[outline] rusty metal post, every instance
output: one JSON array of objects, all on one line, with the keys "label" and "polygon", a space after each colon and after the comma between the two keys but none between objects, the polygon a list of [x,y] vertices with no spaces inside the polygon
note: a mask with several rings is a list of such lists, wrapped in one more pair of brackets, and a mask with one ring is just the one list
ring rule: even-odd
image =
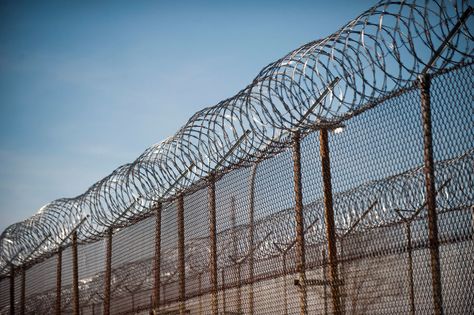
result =
[{"label": "rusty metal post", "polygon": [[78,280],[79,276],[78,263],[78,249],[77,236],[77,232],[75,229],[72,235],[72,260],[73,268],[72,291],[73,295],[72,298],[73,314],[75,315],[79,315],[79,291]]},{"label": "rusty metal post", "polygon": [[225,272],[224,267],[222,270],[221,268],[222,290],[223,308],[223,314],[226,314],[226,291],[225,276]]},{"label": "rusty metal post", "polygon": [[331,290],[332,297],[333,313],[337,315],[342,314],[342,310],[340,300],[340,294],[338,277],[336,233],[334,219],[331,176],[328,135],[328,129],[320,129],[320,151],[322,170],[323,188],[325,215],[326,235],[328,243],[329,282]]},{"label": "rusty metal post", "polygon": [[179,315],[185,315],[186,310],[185,301],[185,247],[185,243],[184,209],[184,196],[181,194],[178,198],[177,216],[178,234],[178,259],[179,281]]},{"label": "rusty metal post", "polygon": [[282,256],[283,277],[284,299],[285,310],[284,314],[287,315],[288,315],[288,292],[287,285],[288,287],[287,280],[287,261],[286,263],[287,252],[285,251]]},{"label": "rusty metal post", "polygon": [[[327,261],[326,252],[323,248],[322,252],[322,256],[323,272],[323,282],[326,283],[327,283]],[[328,313],[327,293],[327,286],[325,285],[323,285],[323,290],[324,310],[324,315],[327,315]]]},{"label": "rusty metal post", "polygon": [[415,314],[415,306],[414,287],[413,266],[412,247],[411,226],[411,222],[407,220],[406,225],[407,246],[408,256],[408,270],[409,284],[410,310],[410,314],[413,315]]},{"label": "rusty metal post", "polygon": [[250,248],[249,257],[249,282],[250,280],[249,289],[249,309],[250,315],[254,315],[254,287],[253,289],[254,281],[254,227],[255,193],[255,182],[256,174],[258,166],[258,163],[255,163],[252,168],[250,183],[250,198],[249,221],[249,250]]},{"label": "rusty metal post", "polygon": [[161,281],[160,277],[161,267],[161,221],[162,203],[157,203],[155,211],[155,242],[154,265],[154,277],[153,300],[153,305],[152,307],[154,314],[158,314],[160,306],[160,291]]},{"label": "rusty metal post", "polygon": [[26,271],[24,266],[22,266],[20,270],[21,270],[21,283],[20,302],[20,314],[23,315],[25,314],[25,306],[26,300],[25,301],[26,290],[26,286],[25,288],[26,282]]},{"label": "rusty metal post", "polygon": [[10,315],[14,315],[15,313],[15,270],[13,263],[10,263],[10,311]]},{"label": "rusty metal post", "polygon": [[431,260],[431,266],[432,286],[434,314],[439,315],[443,314],[443,309],[440,260],[439,255],[439,246],[438,229],[436,207],[436,196],[432,139],[431,109],[430,94],[430,87],[431,79],[428,73],[418,77],[421,94],[421,105],[424,148],[424,172],[425,178],[426,198],[428,222],[428,237]]},{"label": "rusty metal post", "polygon": [[236,274],[237,282],[237,313],[241,314],[242,310],[241,287],[241,263],[238,256],[238,241],[237,228],[235,208],[235,198],[233,195],[231,198],[231,215],[232,233],[233,253],[233,257],[237,265],[237,276]]},{"label": "rusty metal post", "polygon": [[61,313],[61,303],[62,283],[62,247],[59,247],[58,250],[57,255],[56,276],[56,294],[55,313],[56,315],[60,315]]},{"label": "rusty metal post", "polygon": [[113,228],[112,227],[107,230],[106,245],[106,252],[105,265],[104,288],[104,295],[103,310],[104,308],[103,315],[109,315],[110,313],[111,288],[111,277],[112,249]]},{"label": "rusty metal post", "polygon": [[241,285],[242,287],[241,276],[241,264],[240,261],[237,265],[237,282],[238,280],[237,287],[237,313],[240,314],[242,313],[242,292]]},{"label": "rusty metal post", "polygon": [[[344,284],[346,279],[344,278],[346,277],[345,270],[345,266],[344,261],[345,263],[344,244],[345,236],[340,238],[339,237],[340,245],[340,254],[339,252],[340,262],[339,264],[340,268],[339,273],[338,275],[340,279],[340,283]],[[346,313],[346,301],[345,297],[346,297],[345,285],[341,285],[339,294],[340,294],[341,311],[342,315]]]},{"label": "rusty metal post", "polygon": [[209,209],[209,218],[210,240],[210,267],[209,274],[210,272],[211,290],[211,314],[216,315],[218,314],[218,286],[217,263],[217,236],[216,217],[215,180],[213,175],[211,174],[209,181],[208,195]]},{"label": "rusty metal post", "polygon": [[302,182],[301,166],[300,137],[299,131],[295,131],[293,134],[293,139],[292,143],[293,149],[293,158],[295,205],[296,236],[296,271],[298,274],[300,286],[299,285],[300,293],[300,314],[305,315],[307,314],[306,274],[305,250],[304,227],[303,205]]}]

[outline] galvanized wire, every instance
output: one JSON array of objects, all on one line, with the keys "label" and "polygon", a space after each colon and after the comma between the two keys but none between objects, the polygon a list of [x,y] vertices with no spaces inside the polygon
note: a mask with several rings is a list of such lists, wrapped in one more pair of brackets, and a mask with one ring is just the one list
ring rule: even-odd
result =
[{"label": "galvanized wire", "polygon": [[[468,1],[393,2],[383,0],[328,37],[304,45],[264,68],[250,84],[234,96],[215,105],[197,112],[175,135],[149,148],[132,163],[121,166],[108,176],[93,185],[83,194],[77,197],[56,200],[44,206],[31,218],[8,227],[0,238],[0,267],[4,275],[7,263],[24,264],[33,259],[55,251],[59,245],[68,245],[70,241],[65,238],[78,223],[87,218],[78,229],[79,242],[89,242],[102,238],[110,227],[128,225],[149,214],[155,202],[173,199],[179,193],[197,188],[211,172],[223,173],[240,166],[255,162],[262,155],[270,156],[280,151],[286,144],[285,132],[296,128],[305,131],[345,120],[400,89],[407,88],[428,65],[433,72],[472,60],[473,42],[472,30],[464,23],[433,65],[428,64],[444,39],[469,5]],[[330,89],[328,95],[313,107],[314,103],[335,79],[339,79],[338,83]],[[247,134],[231,154],[224,155],[234,144]]]},{"label": "galvanized wire", "polygon": [[[201,314],[230,311],[263,314],[275,309],[287,314],[300,309],[309,313],[389,311],[399,307],[408,313],[416,308],[430,313],[429,292],[415,287],[414,279],[425,281],[423,265],[428,245],[425,223],[427,218],[422,129],[417,78],[428,70],[432,84],[431,89],[435,191],[440,233],[441,257],[456,278],[473,264],[454,262],[453,249],[464,255],[469,252],[473,231],[468,219],[474,214],[474,157],[472,121],[473,32],[464,19],[473,11],[468,1],[393,2],[382,1],[327,38],[306,44],[264,68],[250,85],[233,97],[196,113],[174,136],[149,148],[132,163],[121,166],[78,197],[58,199],[44,206],[31,218],[8,227],[0,237],[0,289],[7,292],[5,277],[13,273],[16,310],[26,307],[25,312],[48,313],[53,309],[94,313],[110,298],[110,313],[142,311],[155,307],[168,311],[191,308]],[[334,219],[332,257],[328,249],[326,190],[331,190]],[[331,161],[331,178],[323,180],[319,148],[322,139],[331,143],[331,151],[324,157]],[[472,282],[469,278],[453,284],[444,277],[441,281],[453,290],[446,293],[451,308],[456,298],[449,295]],[[71,271],[79,269],[79,302],[74,304],[74,278]],[[112,256],[106,259],[106,235],[113,237]],[[63,272],[58,291],[53,275],[55,268]],[[77,250],[78,264],[74,263],[75,246],[70,246],[75,234],[80,244]],[[26,306],[22,301],[22,271],[26,277]],[[464,311],[471,307],[464,294],[458,310]],[[317,137],[316,130],[331,130],[325,139]],[[389,302],[380,305],[379,286]],[[403,282],[405,271],[412,284],[408,287]],[[388,279],[383,270],[392,270],[394,279]],[[262,295],[269,290],[278,290],[276,296]],[[299,213],[299,223],[295,219],[295,202]],[[4,295],[0,293],[0,306],[5,305]],[[59,255],[62,266],[54,266]],[[160,244],[154,242],[159,234]]]},{"label": "galvanized wire", "polygon": [[[339,237],[349,243],[354,235],[363,235],[384,227],[400,226],[407,220],[411,222],[418,221],[424,218],[425,212],[416,212],[423,204],[423,169],[419,167],[398,175],[365,184],[334,196],[335,209],[337,213],[335,218]],[[268,263],[259,277],[278,277],[283,274],[296,272],[296,265],[292,264],[286,270],[282,270],[278,261],[289,256],[294,256],[295,246],[295,231],[292,221],[294,208],[282,210],[255,222],[254,230],[256,235],[254,260]],[[439,162],[436,166],[437,177],[443,181],[438,183],[440,211],[445,212],[468,208],[474,199],[471,179],[474,172],[474,149],[457,158]],[[119,301],[130,297],[131,294],[150,296],[153,285],[153,257],[125,263],[117,262],[118,267],[112,270],[112,292],[119,310],[120,306],[130,305],[130,300],[123,305]],[[218,256],[220,268],[228,270],[237,268],[248,260],[249,246],[249,224],[240,224],[220,232],[217,236],[219,240]],[[209,271],[209,238],[186,239],[186,279],[196,279]],[[305,213],[309,220],[305,233],[308,248],[323,246],[326,242],[324,235],[323,200],[317,200],[305,206]],[[103,301],[104,272],[100,271],[91,277],[82,279],[79,286],[81,306],[99,304]],[[163,252],[161,273],[165,283],[177,283],[178,247],[176,246]],[[43,313],[54,308],[55,298],[55,287],[49,290],[30,296],[26,304],[27,309]],[[356,260],[376,254],[377,248],[358,257],[359,249],[346,248],[345,256]],[[466,237],[461,234],[456,236],[456,231],[447,231],[444,237],[448,239]],[[242,278],[230,277],[226,286],[235,287],[238,281],[246,280]],[[386,243],[395,252],[403,250],[402,244]],[[309,270],[320,264],[320,260],[313,257],[309,261]],[[65,285],[63,289],[63,300],[68,301],[71,289]],[[198,288],[190,286],[192,290],[187,298],[197,295]],[[207,284],[198,295],[209,293],[210,288]],[[72,306],[65,304],[63,310],[70,310]],[[230,245],[238,239],[237,248]],[[145,299],[144,304],[148,307],[150,302]],[[134,231],[129,231],[126,235],[131,235]],[[399,216],[402,212],[407,216]],[[125,251],[131,251],[128,246]]]}]

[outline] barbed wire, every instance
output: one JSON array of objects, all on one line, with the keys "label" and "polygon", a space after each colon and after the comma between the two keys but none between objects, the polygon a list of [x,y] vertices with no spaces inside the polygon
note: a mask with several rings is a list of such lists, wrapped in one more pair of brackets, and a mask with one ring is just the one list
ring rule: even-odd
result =
[{"label": "barbed wire", "polygon": [[[361,185],[353,189],[334,195],[334,202],[336,213],[336,226],[342,239],[351,233],[364,235],[364,231],[379,228],[383,226],[404,224],[405,220],[398,215],[399,211],[410,212],[410,221],[419,220],[425,217],[423,171],[422,166],[407,172]],[[474,191],[472,187],[472,174],[474,174],[474,148],[459,157],[436,163],[437,188],[440,211],[454,211],[460,209],[469,209],[474,199]],[[254,230],[256,234],[253,253],[255,261],[264,261],[288,255],[294,248],[293,208],[283,210],[255,222]],[[111,290],[116,298],[153,289],[153,257],[124,264],[112,270],[112,283]],[[219,243],[218,256],[220,268],[230,268],[244,263],[248,258],[251,244],[248,224],[243,224],[218,233]],[[194,238],[186,241],[186,277],[190,279],[209,271],[209,238]],[[307,246],[321,246],[326,243],[322,214],[323,200],[317,200],[306,205],[307,223],[305,231]],[[91,277],[83,279],[79,282],[81,305],[101,304],[105,274],[101,272]],[[161,277],[166,285],[178,281],[177,272],[178,250],[176,246],[163,252],[162,259]],[[52,308],[56,300],[55,289],[29,297],[26,309],[39,310]],[[62,288],[65,309],[70,308],[71,285]],[[265,271],[273,275],[280,272],[278,265],[274,263]],[[318,261],[311,261],[319,258],[311,257],[307,265],[316,265]],[[239,240],[237,247],[229,246],[235,239]],[[188,292],[189,295],[206,293]]]},{"label": "barbed wire", "polygon": [[[232,97],[195,113],[175,135],[149,148],[133,162],[122,166],[90,187],[85,193],[74,198],[58,199],[44,206],[32,217],[8,227],[0,236],[0,274],[4,274],[7,264],[23,265],[51,254],[70,243],[68,236],[73,230],[77,230],[79,242],[91,242],[103,238],[108,229],[127,226],[149,215],[157,202],[172,201],[176,196],[202,187],[210,174],[221,175],[235,168],[251,165],[260,159],[275,155],[287,146],[290,133],[296,129],[304,133],[314,129],[341,122],[359,113],[372,104],[412,85],[419,74],[427,67],[433,72],[473,61],[473,31],[464,23],[434,64],[430,63],[440,44],[470,5],[469,1],[447,1],[439,0],[426,2],[402,1],[381,1],[328,37],[305,44],[264,68],[249,85]],[[389,191],[402,190],[413,203],[419,203],[422,194],[410,195],[405,182],[388,182],[382,185],[391,185]],[[365,201],[361,209],[376,201],[377,209],[386,203],[387,195],[382,196],[387,187],[380,187],[381,191],[377,198]],[[367,216],[367,224],[377,224],[378,210],[374,209]],[[361,215],[355,210],[340,216],[341,222],[351,222],[351,215]],[[420,174],[416,185],[423,185]]]}]

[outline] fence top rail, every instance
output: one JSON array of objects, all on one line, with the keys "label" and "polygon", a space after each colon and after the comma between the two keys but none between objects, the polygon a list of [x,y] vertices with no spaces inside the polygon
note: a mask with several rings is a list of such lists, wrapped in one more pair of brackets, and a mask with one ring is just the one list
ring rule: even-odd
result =
[{"label": "fence top rail", "polygon": [[[264,67],[250,84],[232,97],[197,112],[174,135],[147,149],[133,162],[119,167],[109,175],[95,183],[84,193],[76,197],[55,200],[40,208],[36,214],[26,220],[11,225],[0,235],[0,269],[9,264],[23,264],[26,256],[29,260],[57,251],[59,245],[68,246],[70,242],[66,238],[75,228],[80,242],[89,242],[102,238],[109,228],[127,226],[150,214],[158,202],[173,200],[177,195],[189,192],[204,184],[211,174],[221,175],[233,169],[252,164],[260,159],[272,156],[287,146],[291,133],[297,129],[304,134],[314,129],[331,127],[360,113],[370,104],[374,104],[398,91],[410,88],[417,77],[426,70],[433,73],[473,61],[474,34],[464,21],[472,11],[469,1],[384,1],[378,3],[326,38],[310,42],[292,51],[280,59]],[[440,45],[449,38],[443,50]]]}]

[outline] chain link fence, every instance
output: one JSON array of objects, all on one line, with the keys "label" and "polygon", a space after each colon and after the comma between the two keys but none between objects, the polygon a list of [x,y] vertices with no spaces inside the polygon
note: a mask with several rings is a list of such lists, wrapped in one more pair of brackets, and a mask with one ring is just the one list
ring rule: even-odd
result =
[{"label": "chain link fence", "polygon": [[[113,188],[121,173],[130,176],[126,186],[137,192],[152,190],[158,183],[129,184],[139,178],[152,179],[152,170],[165,167],[157,160],[136,172],[136,163],[124,166],[94,186],[75,204],[59,200],[47,209],[65,208],[75,216],[69,227],[57,227],[60,237],[51,245],[53,235],[42,232],[23,234],[24,225],[14,227],[2,234],[3,261],[0,282],[0,314],[43,314],[58,313],[93,314],[474,314],[474,66],[472,59],[472,37],[464,23],[473,10],[463,1],[455,9],[459,12],[447,23],[447,12],[438,24],[446,36],[434,39],[429,62],[422,64],[430,73],[418,69],[419,77],[408,76],[402,85],[392,85],[390,92],[362,102],[364,91],[353,95],[354,102],[364,103],[336,119],[323,120],[316,110],[339,112],[327,98],[337,98],[338,79],[330,80],[314,103],[329,102],[329,107],[308,107],[292,126],[272,133],[273,140],[260,142],[253,151],[247,147],[254,129],[233,137],[233,145],[223,145],[217,162],[208,161],[207,167],[216,170],[225,163],[225,171],[212,171],[196,180],[196,174],[204,169],[198,160],[165,175],[177,183],[165,186],[170,198],[141,199],[142,193],[133,199],[121,188],[122,198],[106,200],[102,191]],[[29,256],[7,244],[12,231],[33,248]],[[394,4],[383,1],[362,16],[372,16]],[[254,115],[254,128],[268,128],[263,121],[264,111]],[[398,54],[400,71],[407,71],[406,52]],[[230,156],[239,156],[244,151],[249,158],[227,165]],[[105,207],[121,207],[128,202],[127,208],[101,216]],[[356,92],[366,84],[378,89],[370,83],[367,73],[363,83],[354,82],[353,88]],[[77,215],[78,209],[92,208],[88,215]],[[373,27],[384,30],[381,17]],[[366,32],[366,36],[375,42],[383,40]],[[189,181],[195,180],[192,185],[184,187],[179,180]],[[464,34],[464,42],[455,36],[456,32]],[[378,16],[388,19],[393,17],[386,13]],[[375,72],[372,80],[382,80]],[[305,122],[313,114],[313,124]],[[400,17],[406,8],[400,4]],[[346,56],[355,53],[348,48]]]}]

